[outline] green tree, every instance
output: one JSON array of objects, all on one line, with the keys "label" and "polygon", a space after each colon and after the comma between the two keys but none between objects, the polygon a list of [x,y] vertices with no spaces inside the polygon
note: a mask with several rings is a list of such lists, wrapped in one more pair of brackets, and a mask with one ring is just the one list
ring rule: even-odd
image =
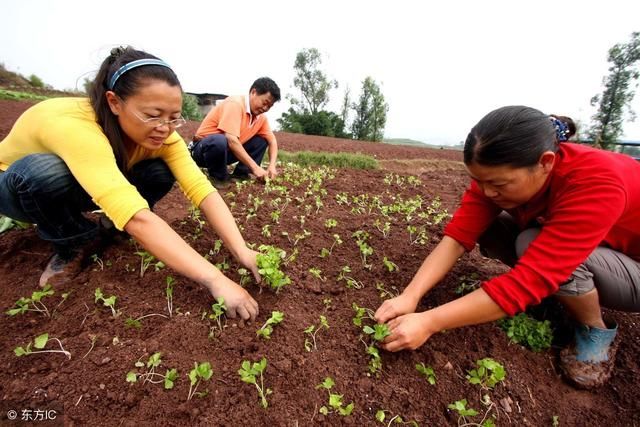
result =
[{"label": "green tree", "polygon": [[197,99],[195,96],[183,93],[182,104],[182,117],[186,119],[186,120],[201,121],[203,117],[199,107]]},{"label": "green tree", "polygon": [[31,85],[31,86],[39,88],[44,88],[44,83],[41,78],[40,78],[34,74],[31,74],[28,79]]},{"label": "green tree", "polygon": [[382,141],[384,133],[384,128],[386,124],[386,114],[388,110],[388,106],[378,84],[371,77],[367,77],[362,83],[362,90],[358,102],[352,104],[355,116],[351,127],[353,138],[360,140]]},{"label": "green tree", "polygon": [[347,127],[348,120],[351,101],[350,96],[350,90],[349,86],[347,86],[344,94],[342,103],[340,116],[343,122],[345,127]]},{"label": "green tree", "polygon": [[632,120],[636,117],[629,105],[634,96],[637,84],[633,84],[640,76],[637,66],[640,56],[640,32],[633,32],[629,42],[615,45],[608,51],[609,75],[604,78],[604,91],[599,95],[594,96],[590,101],[593,106],[598,105],[598,110],[592,118],[594,123],[590,131],[590,136],[596,144],[606,149],[616,142],[623,132],[623,125],[625,114],[625,109],[627,109]]},{"label": "green tree", "polygon": [[282,114],[281,118],[277,119],[282,131],[296,133],[300,133],[310,135],[317,135],[344,138],[349,136],[344,131],[345,126],[340,116],[335,113],[322,110],[314,114],[307,112],[299,112],[290,107],[289,111]]},{"label": "green tree", "polygon": [[294,65],[295,74],[294,81],[294,86],[300,90],[301,98],[299,99],[292,97],[289,98],[290,102],[298,109],[304,112],[309,112],[314,115],[325,106],[329,101],[329,92],[332,88],[337,87],[337,82],[333,80],[329,80],[326,74],[319,68],[322,62],[321,54],[315,47],[298,52]]}]

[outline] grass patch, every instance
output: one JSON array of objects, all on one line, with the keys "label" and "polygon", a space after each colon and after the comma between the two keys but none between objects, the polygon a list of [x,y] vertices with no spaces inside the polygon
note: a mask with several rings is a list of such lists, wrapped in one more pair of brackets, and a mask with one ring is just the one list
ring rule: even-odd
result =
[{"label": "grass patch", "polygon": [[33,93],[22,92],[2,89],[0,89],[0,99],[9,100],[30,100],[39,101],[51,98],[49,96],[33,94]]},{"label": "grass patch", "polygon": [[337,168],[370,169],[378,169],[379,165],[377,160],[370,156],[361,154],[343,153],[309,152],[310,151],[288,152],[280,150],[278,153],[278,159],[283,163],[291,162],[303,166],[313,166],[324,165]]}]

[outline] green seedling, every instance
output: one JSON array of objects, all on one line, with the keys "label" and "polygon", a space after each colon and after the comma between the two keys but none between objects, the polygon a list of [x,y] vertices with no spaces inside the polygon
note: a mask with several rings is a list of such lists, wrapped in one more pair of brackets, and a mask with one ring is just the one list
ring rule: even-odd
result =
[{"label": "green seedling", "polygon": [[397,264],[396,264],[390,260],[385,256],[383,259],[383,263],[388,272],[391,272],[398,271],[398,267]]},{"label": "green seedling", "polygon": [[421,245],[425,245],[428,241],[428,236],[423,226],[419,228],[412,225],[407,226],[407,230],[409,233],[409,240],[411,245],[417,244]]},{"label": "green seedling", "polygon": [[360,282],[348,274],[352,272],[350,268],[347,264],[347,266],[343,266],[336,280],[339,282],[344,280],[347,288],[352,289],[362,289],[365,285],[361,282]]},{"label": "green seedling", "polygon": [[104,269],[104,264],[101,258],[96,254],[92,254],[90,257],[91,260],[99,266],[100,271],[103,271]]},{"label": "green seedling", "polygon": [[318,268],[313,267],[308,270],[311,275],[316,278],[324,282],[326,281],[326,278],[322,276],[322,271]]},{"label": "green seedling", "polygon": [[237,271],[240,277],[239,283],[241,287],[242,286],[246,285],[250,280],[250,274],[248,270],[244,268],[239,268]]},{"label": "green seedling", "polygon": [[139,272],[140,276],[140,278],[142,278],[147,270],[156,258],[148,252],[146,251],[138,251],[134,253],[139,256],[140,256],[141,259]]},{"label": "green seedling", "polygon": [[310,338],[305,338],[304,346],[306,351],[310,352],[317,349],[316,334],[322,329],[328,329],[329,327],[327,319],[324,315],[320,315],[320,321],[318,325],[312,325],[308,327],[304,330],[304,333],[309,335]]},{"label": "green seedling", "polygon": [[323,304],[325,307],[325,311],[332,307],[332,299],[330,298],[326,298],[324,299],[323,300]]},{"label": "green seedling", "polygon": [[214,264],[216,268],[223,272],[229,270],[230,266],[229,262],[226,260],[226,256],[221,262]]},{"label": "green seedling", "polygon": [[51,317],[49,310],[42,300],[46,297],[54,295],[54,291],[48,283],[43,289],[32,292],[31,298],[22,297],[14,303],[14,308],[10,309],[6,312],[9,316],[13,316],[26,313],[28,311],[32,311],[37,312],[47,317]]},{"label": "green seedling", "polygon": [[266,339],[270,339],[271,333],[274,331],[272,326],[281,323],[284,318],[284,313],[277,311],[272,311],[271,317],[269,318],[257,332],[257,336],[262,337]]},{"label": "green seedling", "polygon": [[397,297],[400,293],[396,287],[391,285],[391,289],[389,289],[385,288],[385,286],[382,282],[378,282],[375,286],[379,293],[380,298],[385,299],[393,298]]},{"label": "green seedling", "polygon": [[493,389],[497,384],[505,379],[506,375],[504,367],[499,363],[491,358],[484,358],[476,361],[477,369],[470,370],[466,377],[471,384],[478,384],[484,389]]},{"label": "green seedling", "polygon": [[262,228],[262,235],[265,237],[271,237],[270,226],[270,224],[265,224]]},{"label": "green seedling", "polygon": [[478,274],[474,272],[468,276],[464,275],[465,276],[460,277],[460,282],[454,291],[457,295],[464,295],[473,291],[477,289],[481,282]]},{"label": "green seedling", "polygon": [[[146,364],[147,372],[141,373],[130,371],[126,374],[126,382],[135,383],[139,380],[143,380],[143,384],[149,382],[153,384],[163,383],[165,389],[172,389],[178,376],[177,369],[167,369],[165,375],[155,372],[156,368],[159,367],[162,362],[160,352],[157,352],[150,356]],[[134,364],[136,368],[145,368],[145,363],[139,360]]]},{"label": "green seedling", "polygon": [[362,328],[363,332],[368,335],[372,337],[376,342],[382,342],[386,336],[390,335],[390,331],[387,325],[377,323],[373,327],[366,325]]},{"label": "green seedling", "polygon": [[[466,416],[475,416],[479,414],[475,409],[471,408],[467,408],[467,399],[462,399],[448,405],[448,408],[453,410],[457,412],[459,416],[464,422],[466,425]],[[460,424],[460,418],[459,420],[459,426]]]},{"label": "green seedling", "polygon": [[549,320],[539,321],[529,316],[525,313],[521,313],[516,316],[498,321],[499,326],[506,331],[507,335],[513,342],[521,344],[529,348],[535,352],[539,352],[550,347],[553,340],[553,331]]},{"label": "green seedling", "polygon": [[427,380],[429,384],[434,385],[436,384],[436,376],[432,367],[431,366],[427,366],[423,363],[422,362],[415,365],[416,370]]},{"label": "green seedling", "polygon": [[[190,381],[190,386],[187,401],[190,401],[196,393],[196,391],[201,381],[208,381],[212,377],[213,373],[211,366],[209,362],[204,362],[199,364],[194,361],[194,368],[189,372],[188,377]],[[197,394],[200,396],[206,395],[206,392]]]},{"label": "green seedling", "polygon": [[366,325],[363,326],[363,320],[367,319],[373,322],[375,322],[373,311],[367,308],[360,307],[354,302],[351,307],[355,310],[355,315],[352,322],[361,329],[364,335],[370,337],[373,342],[367,343],[360,335],[360,341],[364,344],[366,353],[369,357],[369,361],[368,365],[369,371],[369,375],[373,374],[378,375],[382,368],[382,361],[379,350],[377,346],[383,341],[386,336],[390,335],[389,327],[385,324],[374,324],[373,327]]},{"label": "green seedling", "polygon": [[[414,427],[419,427],[419,425],[416,421],[412,420],[408,421],[404,421],[400,415],[394,415],[388,420],[387,426],[389,427],[393,424],[410,425]],[[392,412],[383,409],[379,409],[376,413],[375,417],[378,422],[385,424],[386,420],[387,413],[392,414]]]},{"label": "green seedling", "polygon": [[390,232],[391,224],[390,222],[386,222],[382,223],[379,219],[376,219],[373,224],[376,228],[383,236],[383,238],[387,238],[389,236]]},{"label": "green seedling", "polygon": [[299,253],[299,252],[298,248],[294,248],[290,256],[283,261],[284,266],[285,265],[289,265],[291,263],[295,262]]},{"label": "green seedling", "polygon": [[366,231],[359,230],[354,232],[352,236],[356,238],[356,243],[359,248],[362,261],[363,267],[370,269],[371,265],[367,263],[367,257],[371,256],[374,252],[373,248],[367,243],[369,235]]},{"label": "green seedling", "polygon": [[166,286],[165,293],[167,301],[167,307],[169,315],[169,317],[172,317],[173,309],[173,292],[175,280],[172,276],[167,276],[166,279]]},{"label": "green seedling", "polygon": [[[264,381],[263,374],[267,366],[267,360],[264,356],[260,361],[252,363],[248,360],[244,360],[241,365],[241,367],[238,371],[242,381],[246,383],[255,385],[258,391],[262,407],[266,409],[268,406],[268,402],[266,397],[272,393],[272,390],[264,387]],[[258,376],[259,378],[259,385],[258,382]]]},{"label": "green seedling", "polygon": [[367,318],[374,321],[374,312],[370,309],[363,307],[359,307],[355,302],[352,303],[352,307],[355,312],[355,315],[352,320],[353,324],[361,328],[363,325],[363,318]]},{"label": "green seedling", "polygon": [[327,390],[329,397],[329,402],[328,406],[322,406],[319,410],[320,413],[326,416],[332,413],[337,413],[342,416],[350,416],[354,408],[354,403],[352,402],[345,406],[342,401],[344,395],[331,393],[331,390],[335,384],[335,383],[331,377],[326,377],[322,383],[317,385],[315,389],[323,389]]},{"label": "green seedling", "polygon": [[216,240],[215,240],[213,249],[212,250],[212,255],[217,255],[220,251],[222,247],[222,240],[218,239]]},{"label": "green seedling", "polygon": [[270,216],[273,223],[279,224],[279,220],[281,215],[281,211],[279,210],[275,210],[270,213]]},{"label": "green seedling", "polygon": [[118,313],[115,308],[115,305],[117,297],[112,295],[107,298],[105,296],[102,292],[100,288],[96,288],[94,293],[95,297],[94,301],[95,303],[102,302],[103,305],[110,308],[112,313],[113,317],[117,317]]},{"label": "green seedling", "polygon": [[212,304],[211,308],[213,312],[207,316],[216,323],[210,328],[209,338],[214,338],[220,335],[226,325],[226,321],[223,325],[223,319],[225,315],[227,309],[225,303],[225,301],[223,297],[216,298],[216,303]]},{"label": "green seedling", "polygon": [[259,274],[260,274],[267,285],[277,293],[281,290],[281,288],[291,283],[291,279],[280,270],[280,265],[286,256],[286,252],[276,247],[267,245],[261,245],[259,248],[260,253],[256,256]]},{"label": "green seedling", "polygon": [[[44,350],[45,347],[49,341],[48,333],[44,333],[34,338],[33,343],[29,342],[26,347],[19,346],[14,349],[14,354],[18,357],[30,355],[38,353],[61,353],[65,355],[68,359],[71,359],[71,354],[63,348],[62,344],[60,340],[56,338],[51,338],[52,341],[56,341],[61,349],[59,350]],[[36,350],[32,350],[32,345],[33,347]]]},{"label": "green seedling", "polygon": [[328,229],[334,228],[338,225],[337,220],[331,218],[326,220],[325,219],[324,227]]}]

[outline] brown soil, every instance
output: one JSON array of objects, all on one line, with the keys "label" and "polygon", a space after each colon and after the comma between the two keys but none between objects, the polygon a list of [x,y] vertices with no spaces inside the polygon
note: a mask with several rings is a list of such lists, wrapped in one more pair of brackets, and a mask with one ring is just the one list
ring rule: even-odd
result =
[{"label": "brown soil", "polygon": [[[327,191],[317,212],[314,196],[304,198],[307,183],[299,187],[289,180],[291,202],[277,225],[270,220],[271,203],[277,196],[257,184],[224,194],[249,243],[277,245],[291,254],[294,245],[281,232],[301,233],[301,215],[311,236],[297,243],[299,255],[283,269],[293,281],[277,295],[252,284],[246,286],[260,305],[259,321],[246,327],[230,320],[218,338],[208,339],[211,322],[201,316],[214,302],[203,288],[169,270],[150,268],[141,279],[135,243],[123,240],[108,247],[100,255],[101,264],[91,261],[76,278],[44,302],[55,312],[51,319],[33,312],[13,317],[4,314],[16,300],[33,292],[51,251],[31,230],[5,232],[0,239],[0,309],[3,313],[0,341],[0,419],[5,423],[8,409],[58,409],[58,420],[44,425],[248,425],[252,426],[383,425],[374,420],[377,409],[388,410],[387,421],[396,414],[424,425],[458,425],[458,416],[446,407],[457,400],[467,399],[470,407],[495,417],[497,425],[549,426],[556,415],[561,425],[640,425],[640,406],[637,386],[640,381],[640,336],[638,315],[615,312],[608,313],[619,325],[620,344],[611,381],[594,391],[574,389],[561,378],[558,363],[560,344],[566,343],[567,330],[553,303],[547,313],[558,329],[557,346],[538,354],[511,343],[495,323],[452,330],[433,336],[424,346],[414,352],[382,353],[383,371],[379,376],[367,376],[367,357],[353,321],[352,302],[375,310],[383,300],[375,285],[382,281],[388,290],[403,289],[442,234],[442,225],[430,225],[415,214],[408,223],[425,227],[430,237],[427,245],[409,244],[406,216],[392,213],[390,235],[385,239],[374,225],[375,219],[385,220],[376,209],[359,213],[337,203],[336,194],[379,196],[386,205],[396,197],[423,196],[423,210],[437,196],[451,213],[468,181],[462,170],[439,168],[418,173],[421,185],[383,183],[389,171],[338,170],[321,185]],[[461,160],[459,152],[346,141],[297,135],[277,134],[286,150],[361,151],[385,160]],[[201,254],[208,255],[217,237],[207,226],[200,236],[183,195],[176,188],[158,205],[157,212]],[[450,275],[419,306],[420,311],[450,301],[462,276],[477,272],[482,280],[506,270],[504,266],[473,251],[460,260]],[[179,377],[173,390],[164,390],[161,384],[127,384],[125,374],[156,351],[162,352],[161,374],[168,368],[178,368]],[[468,383],[465,376],[477,359],[490,356],[506,366],[507,380],[488,391]],[[257,361],[264,356],[268,359],[264,385],[272,389],[267,410],[260,407],[255,387],[241,382],[237,373],[243,360]],[[15,357],[12,350],[44,332],[61,340],[71,359],[55,353]],[[329,375],[335,380],[334,391],[344,395],[344,403],[356,403],[351,417],[318,414],[319,408],[328,403],[327,393],[314,387]],[[210,361],[214,376],[198,388],[209,393],[186,402],[189,385],[186,375],[195,362]],[[124,320],[154,313],[166,315],[165,282],[168,275],[176,278],[173,318],[154,316],[143,319],[141,329],[127,327]],[[0,101],[0,137],[4,136],[27,103]],[[326,315],[330,328],[317,334],[317,351],[305,352],[303,329],[318,322],[320,315]],[[363,267],[352,232],[366,230],[373,250],[371,271]],[[271,340],[258,339],[255,332],[275,309],[286,313],[283,323],[275,326]],[[100,287],[106,295],[116,295],[119,314],[115,319],[108,308],[94,304],[94,290]],[[335,278],[343,266],[350,265],[353,277],[365,284],[362,289],[349,289]],[[237,265],[224,248],[210,257],[213,263],[229,262],[228,276],[238,281]],[[433,367],[438,380],[433,386],[418,375],[414,364],[422,362]],[[318,256],[321,249],[330,245],[335,232],[345,241],[325,260]],[[249,197],[265,200],[255,217],[246,219],[253,202]],[[397,264],[401,270],[389,273],[381,263],[385,256]],[[321,268],[325,281],[317,279],[308,272],[311,267]],[[337,219],[337,227],[328,231],[323,224],[330,218]],[[495,405],[486,406],[480,401],[486,393]],[[271,238],[262,235],[265,224],[270,224]],[[482,414],[466,420],[479,424]],[[61,303],[63,291],[70,292],[67,300]],[[405,177],[417,170],[408,166]]]}]

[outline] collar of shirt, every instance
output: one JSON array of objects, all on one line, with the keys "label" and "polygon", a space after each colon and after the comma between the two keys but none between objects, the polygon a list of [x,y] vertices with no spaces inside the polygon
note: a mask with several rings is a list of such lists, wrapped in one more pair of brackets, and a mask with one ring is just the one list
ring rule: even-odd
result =
[{"label": "collar of shirt", "polygon": [[249,127],[252,127],[254,122],[256,121],[254,120],[258,118],[257,117],[256,115],[255,118],[250,109],[250,94],[245,97],[245,100],[246,112],[249,116]]}]

